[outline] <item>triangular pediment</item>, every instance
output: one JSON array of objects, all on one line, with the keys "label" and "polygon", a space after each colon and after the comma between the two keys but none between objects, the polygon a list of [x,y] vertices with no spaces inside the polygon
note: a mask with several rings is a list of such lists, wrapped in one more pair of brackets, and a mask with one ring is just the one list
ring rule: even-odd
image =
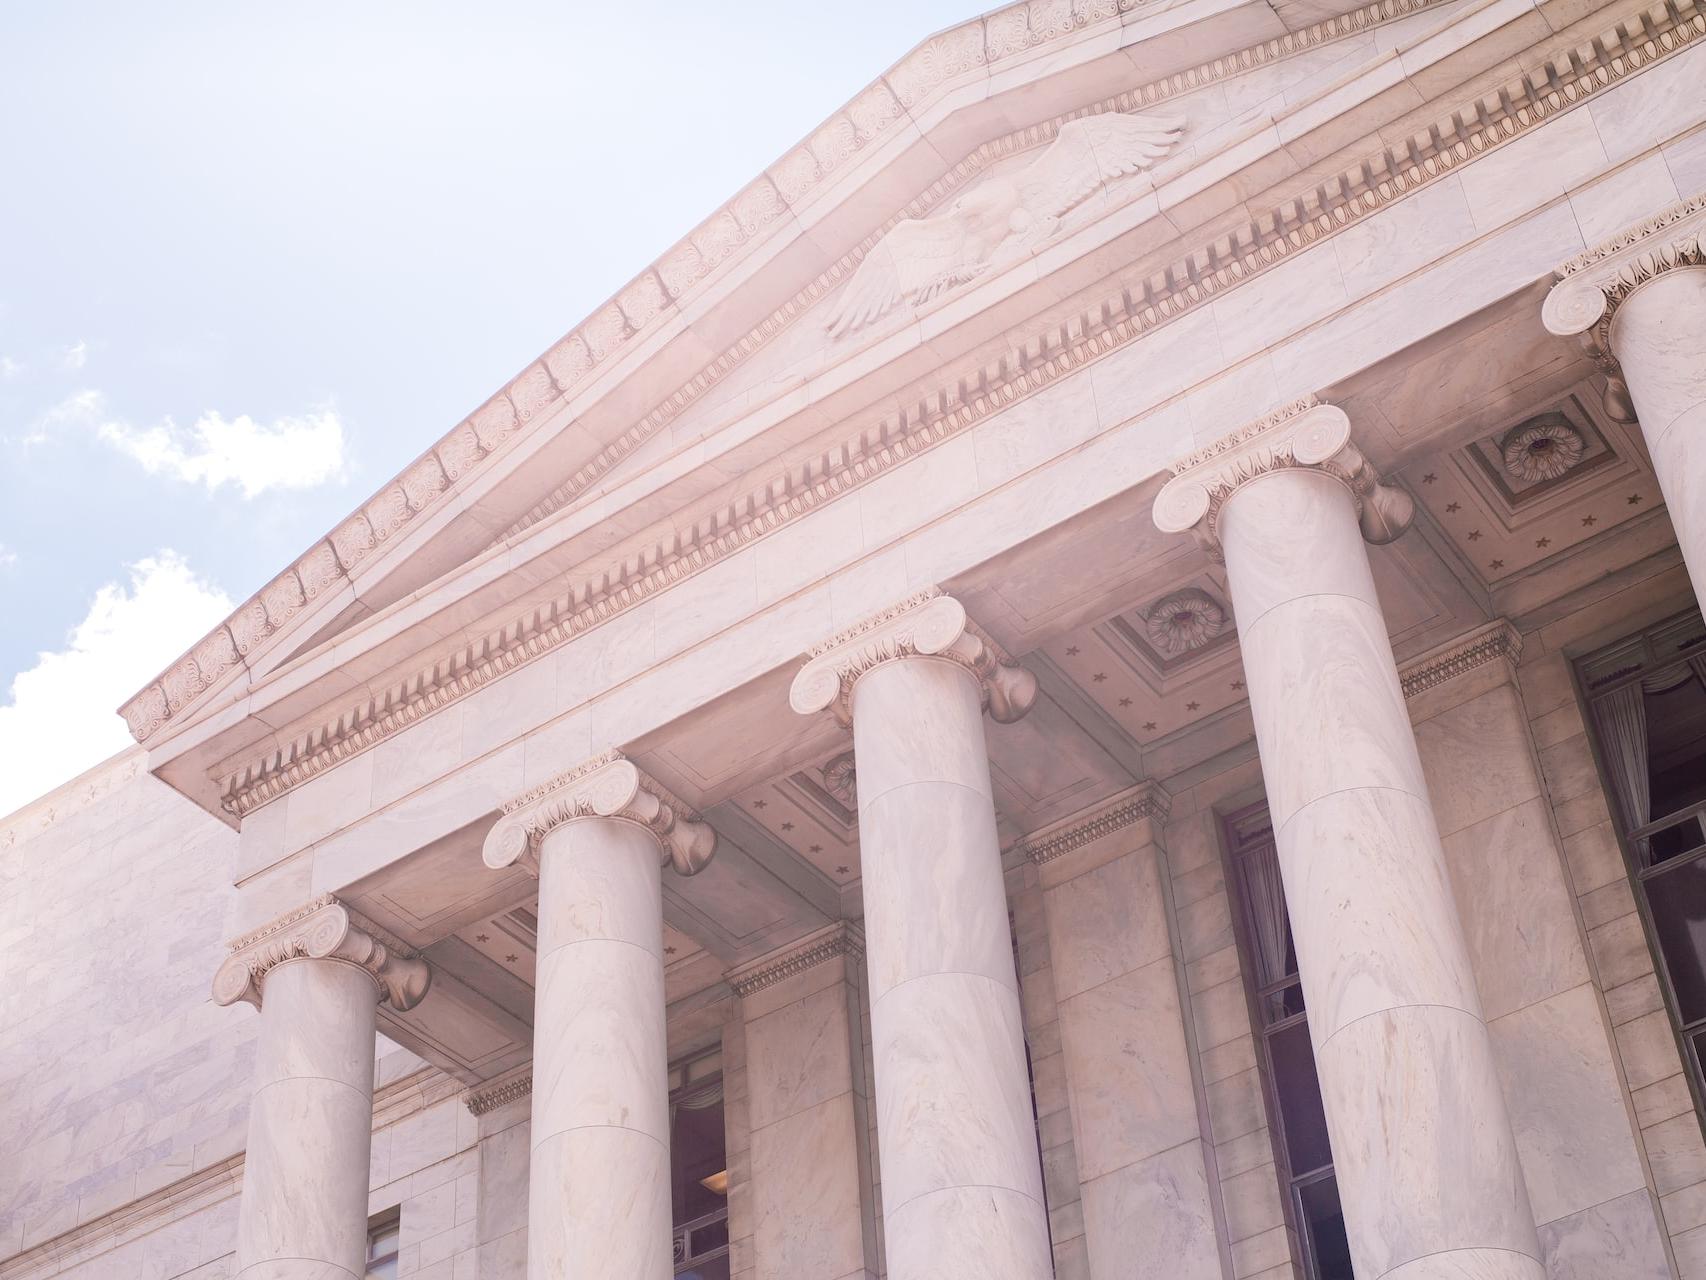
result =
[{"label": "triangular pediment", "polygon": [[[1052,25],[1038,16],[1064,6],[1020,5],[932,37],[457,425],[122,709],[135,736],[173,757],[182,738],[205,763],[275,740],[293,719],[335,701],[339,691],[434,677],[455,655],[432,657],[447,636],[519,633],[627,590],[638,573],[693,559],[705,537],[749,536],[741,532],[779,502],[797,507],[825,500],[831,464],[857,467],[923,422],[964,416],[1057,361],[1063,339],[1167,314],[1203,272],[1234,272],[1245,245],[1222,196],[1229,177],[1270,182],[1277,165],[1299,170],[1297,141],[1281,146],[1270,108],[1194,120],[1203,91],[1255,69],[1295,59],[1303,70],[1331,64],[1310,57],[1372,25],[1426,16],[1444,0],[1388,0],[1336,15],[1312,8],[1308,22],[1263,4],[1142,5]],[[1155,284],[1084,311],[1086,291],[1122,271]],[[1285,110],[1312,113],[1320,150],[1344,133],[1313,98]],[[399,677],[393,667],[433,659],[424,676]],[[1181,255],[1183,239],[1214,232],[1203,248]],[[431,594],[449,601],[430,617],[421,601]],[[1270,218],[1261,234],[1284,238],[1288,229]],[[1358,120],[1357,140],[1380,120]]]}]

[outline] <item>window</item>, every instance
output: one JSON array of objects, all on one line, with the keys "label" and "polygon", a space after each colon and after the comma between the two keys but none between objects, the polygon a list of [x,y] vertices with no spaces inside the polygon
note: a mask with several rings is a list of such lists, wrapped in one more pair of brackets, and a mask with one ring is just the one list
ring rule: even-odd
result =
[{"label": "window", "polygon": [[1276,1161],[1289,1194],[1288,1212],[1298,1238],[1305,1274],[1312,1280],[1353,1280],[1348,1243],[1339,1202],[1328,1135],[1273,833],[1265,804],[1232,815],[1225,823],[1229,853],[1228,887],[1234,906],[1235,931],[1257,1038],[1258,1062],[1274,1125]]},{"label": "window", "polygon": [[400,1239],[400,1210],[393,1209],[370,1220],[369,1226],[366,1280],[397,1280]]},{"label": "window", "polygon": [[675,1275],[683,1280],[729,1280],[730,1268],[727,1211],[728,1178],[724,1118],[724,1095],[719,1052],[679,1064],[671,1070],[670,1119],[670,1148]]},{"label": "window", "polygon": [[1706,1096],[1702,1065],[1706,1058],[1706,634],[1699,611],[1691,611],[1584,658],[1577,665],[1578,680],[1588,708],[1590,738],[1637,889],[1637,899],[1697,1100]]}]

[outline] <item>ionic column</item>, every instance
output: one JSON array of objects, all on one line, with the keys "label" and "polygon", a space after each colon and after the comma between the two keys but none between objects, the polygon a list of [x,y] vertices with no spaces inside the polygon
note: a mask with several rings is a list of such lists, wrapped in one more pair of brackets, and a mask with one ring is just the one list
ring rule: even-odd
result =
[{"label": "ionic column", "polygon": [[1638,420],[1697,599],[1706,600],[1706,241],[1706,195],[1679,204],[1563,265],[1541,311],[1547,330],[1561,336],[1581,334],[1608,377],[1606,408],[1621,422]]},{"label": "ionic column", "polygon": [[224,1006],[242,999],[259,1007],[261,1020],[238,1224],[237,1280],[360,1280],[366,1272],[375,1036],[378,1004],[385,999],[402,1011],[416,1006],[426,993],[431,973],[416,953],[327,896],[238,940],[213,981],[213,999]]},{"label": "ionic column", "polygon": [[484,842],[483,859],[493,869],[520,863],[539,878],[539,943],[535,1006],[528,1242],[528,1280],[589,1280],[593,1277],[665,1280],[672,1274],[668,1083],[662,943],[661,866],[669,862],[683,875],[702,869],[714,850],[715,833],[630,762],[613,753],[591,760],[509,805]]},{"label": "ionic column", "polygon": [[1262,420],[1182,462],[1154,504],[1156,524],[1168,533],[1192,529],[1215,556],[1224,555],[1348,1234],[1358,1280],[1539,1280],[1544,1274],[1532,1213],[1432,809],[1363,541],[1389,542],[1406,528],[1413,510],[1406,494],[1384,486],[1351,442],[1345,414],[1309,399]]},{"label": "ionic column", "polygon": [[928,591],[830,640],[813,652],[790,691],[794,710],[808,714],[830,709],[853,730],[887,1266],[891,1280],[1037,1280],[1053,1272],[982,717],[985,706],[998,722],[1018,719],[1035,699],[1035,677],[1005,662],[953,599]]}]

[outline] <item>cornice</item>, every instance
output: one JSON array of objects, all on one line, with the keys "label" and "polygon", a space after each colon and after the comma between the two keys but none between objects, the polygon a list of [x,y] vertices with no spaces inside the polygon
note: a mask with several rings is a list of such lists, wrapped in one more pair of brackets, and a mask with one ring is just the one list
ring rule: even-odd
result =
[{"label": "cornice", "polygon": [[1172,465],[1172,477],[1157,496],[1153,509],[1155,523],[1164,533],[1192,532],[1214,561],[1225,560],[1217,529],[1220,514],[1229,498],[1252,479],[1277,470],[1312,468],[1340,481],[1352,495],[1364,537],[1375,544],[1390,542],[1407,529],[1415,511],[1409,494],[1383,483],[1378,473],[1352,442],[1349,418],[1341,409],[1308,396],[1263,416]]},{"label": "cornice", "polygon": [[1611,331],[1622,303],[1642,286],[1674,270],[1706,267],[1706,198],[1705,194],[1680,202],[1567,261],[1556,270],[1556,281],[1542,305],[1542,321],[1549,332],[1562,337],[1581,335],[1596,362],[1609,377],[1604,406],[1618,422],[1634,422],[1633,405],[1611,342]]},{"label": "cornice", "polygon": [[1041,865],[1091,844],[1115,832],[1145,820],[1165,822],[1170,812],[1171,797],[1159,783],[1147,780],[1136,787],[1123,792],[1084,814],[1076,815],[1027,836],[1020,843],[1020,851],[1035,864]]},{"label": "cornice", "polygon": [[773,955],[764,957],[725,975],[725,980],[737,997],[744,999],[828,961],[845,955],[859,961],[864,955],[863,935],[856,926],[840,921]]},{"label": "cornice", "polygon": [[[703,280],[752,251],[776,222],[864,151],[906,124],[945,82],[977,66],[991,66],[1137,9],[1143,0],[1081,0],[1069,9],[1051,0],[1032,0],[933,36],[709,218],[407,467],[358,510],[124,704],[120,710],[137,742],[145,742],[170,718],[181,713],[314,600],[348,579],[361,560],[443,501],[460,480],[524,431],[542,421],[618,354],[660,331]],[[603,448],[499,538],[500,542],[565,506],[848,279],[865,255],[898,221],[924,215],[993,163],[1051,140],[1065,123],[1083,116],[1153,105],[1439,4],[1445,0],[1379,1],[983,143]]]},{"label": "cornice", "polygon": [[961,665],[977,679],[985,708],[999,724],[1020,720],[1035,701],[1037,685],[1034,675],[1018,665],[966,616],[965,607],[933,586],[876,613],[812,648],[790,687],[790,704],[797,713],[810,715],[828,709],[844,727],[852,726],[852,693],[860,676],[885,663],[912,656],[941,658]]},{"label": "cornice", "polygon": [[412,1009],[426,996],[432,973],[418,952],[326,894],[229,943],[230,955],[220,966],[213,981],[213,1000],[222,1007],[241,1000],[262,1008],[266,976],[279,964],[298,958],[338,960],[361,968],[373,976],[379,997],[400,1011]]},{"label": "cornice", "polygon": [[532,1065],[530,1063],[514,1069],[465,1092],[463,1096],[464,1103],[473,1115],[481,1116],[500,1107],[529,1096],[533,1090]]},{"label": "cornice", "polygon": [[1507,107],[1495,116],[1485,105],[1444,116],[1414,146],[1392,147],[1191,254],[1134,288],[1114,289],[973,370],[943,369],[940,391],[874,421],[856,422],[845,437],[789,471],[730,499],[690,531],[625,556],[619,564],[588,571],[580,585],[305,729],[221,779],[222,805],[239,818],[425,717],[649,599],[903,463],[1339,233],[1678,50],[1706,34],[1706,13],[1695,0],[1671,13],[1668,25],[1613,29],[1583,49],[1566,76],[1523,75],[1494,96]]},{"label": "cornice", "polygon": [[601,818],[630,822],[645,828],[656,840],[663,858],[681,875],[693,875],[707,865],[716,850],[716,832],[677,798],[623,756],[613,750],[593,758],[510,801],[484,841],[481,855],[487,866],[498,870],[519,863],[533,875],[538,876],[540,846],[545,836],[563,824],[580,819]]},{"label": "cornice", "polygon": [[1522,648],[1521,636],[1508,620],[1498,619],[1433,649],[1404,664],[1400,669],[1401,686],[1405,698],[1413,698],[1490,662],[1505,661],[1514,670]]}]

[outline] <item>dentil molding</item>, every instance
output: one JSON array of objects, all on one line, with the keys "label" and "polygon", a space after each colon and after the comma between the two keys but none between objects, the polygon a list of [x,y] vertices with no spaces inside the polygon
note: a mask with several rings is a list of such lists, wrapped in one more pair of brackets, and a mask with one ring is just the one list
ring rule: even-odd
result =
[{"label": "dentil molding", "polygon": [[413,1009],[424,997],[431,982],[431,970],[418,951],[356,914],[328,893],[229,943],[231,953],[215,974],[212,993],[215,1003],[224,1006],[242,1000],[261,1008],[265,978],[279,964],[298,958],[338,960],[367,970],[377,984],[379,997],[401,1012]]},{"label": "dentil molding", "polygon": [[844,727],[852,727],[852,692],[859,677],[881,664],[912,656],[941,658],[961,665],[977,680],[985,708],[997,723],[1011,723],[1025,716],[1036,699],[1037,683],[1035,676],[1009,658],[983,631],[970,621],[962,604],[932,586],[839,633],[809,651],[806,664],[795,677],[790,690],[790,704],[797,713],[812,714],[828,709]]},{"label": "dentil molding", "polygon": [[1052,824],[1025,837],[1019,846],[1022,854],[1035,864],[1042,865],[1141,821],[1152,820],[1165,824],[1170,812],[1171,797],[1164,787],[1152,780],[1147,780],[1098,804],[1087,813],[1080,813]]},{"label": "dentil molding", "polygon": [[549,832],[568,822],[591,817],[632,822],[646,829],[657,841],[663,857],[680,875],[693,875],[707,865],[716,850],[716,832],[677,798],[615,750],[596,757],[509,802],[483,843],[482,860],[495,870],[519,863],[537,877],[541,842]]},{"label": "dentil molding", "polygon": [[1592,356],[1609,378],[1604,406],[1617,421],[1629,423],[1635,420],[1632,400],[1611,344],[1611,330],[1622,303],[1643,285],[1673,270],[1706,267],[1706,198],[1705,194],[1680,202],[1564,263],[1556,272],[1557,280],[1544,301],[1541,318],[1548,331],[1560,337],[1583,335]]},{"label": "dentil molding", "polygon": [[725,980],[736,996],[743,999],[835,958],[846,956],[858,961],[865,955],[863,934],[856,925],[843,921],[817,931],[800,940],[725,975]]},{"label": "dentil molding", "polygon": [[[1411,145],[1390,147],[1306,193],[1264,213],[1227,238],[1194,249],[1135,288],[1119,287],[1017,342],[1007,353],[972,370],[944,370],[939,391],[874,421],[856,421],[850,435],[780,476],[767,474],[749,493],[737,495],[687,534],[675,533],[612,564],[590,565],[573,588],[446,655],[441,653],[379,692],[292,732],[291,741],[221,776],[222,806],[239,819],[320,773],[687,579],[898,466],[1328,239],[1706,36],[1703,0],[1683,0],[1610,29],[1581,50],[1568,69],[1521,74],[1476,107],[1443,115]],[[133,734],[144,740],[162,724],[169,700],[157,684],[126,705]],[[649,428],[611,454],[610,466],[649,437]],[[1189,71],[1165,96],[1198,86],[1200,68]],[[1370,23],[1396,16],[1385,1],[1368,9]],[[1239,72],[1216,63],[1210,80]],[[143,703],[159,707],[159,719],[142,713]],[[1139,94],[1131,103],[1160,100]]]},{"label": "dentil molding", "polygon": [[1521,636],[1509,621],[1501,617],[1411,659],[1400,667],[1401,688],[1406,699],[1415,697],[1491,662],[1505,662],[1513,678],[1523,645]]},{"label": "dentil molding", "polygon": [[1164,533],[1192,532],[1214,561],[1225,560],[1216,525],[1226,502],[1244,483],[1278,469],[1316,469],[1342,482],[1352,495],[1364,537],[1375,544],[1390,542],[1407,529],[1414,514],[1413,500],[1403,491],[1385,483],[1351,441],[1349,417],[1336,406],[1322,404],[1311,395],[1272,412],[1173,464],[1171,478],[1157,497],[1153,509],[1155,523]]}]

